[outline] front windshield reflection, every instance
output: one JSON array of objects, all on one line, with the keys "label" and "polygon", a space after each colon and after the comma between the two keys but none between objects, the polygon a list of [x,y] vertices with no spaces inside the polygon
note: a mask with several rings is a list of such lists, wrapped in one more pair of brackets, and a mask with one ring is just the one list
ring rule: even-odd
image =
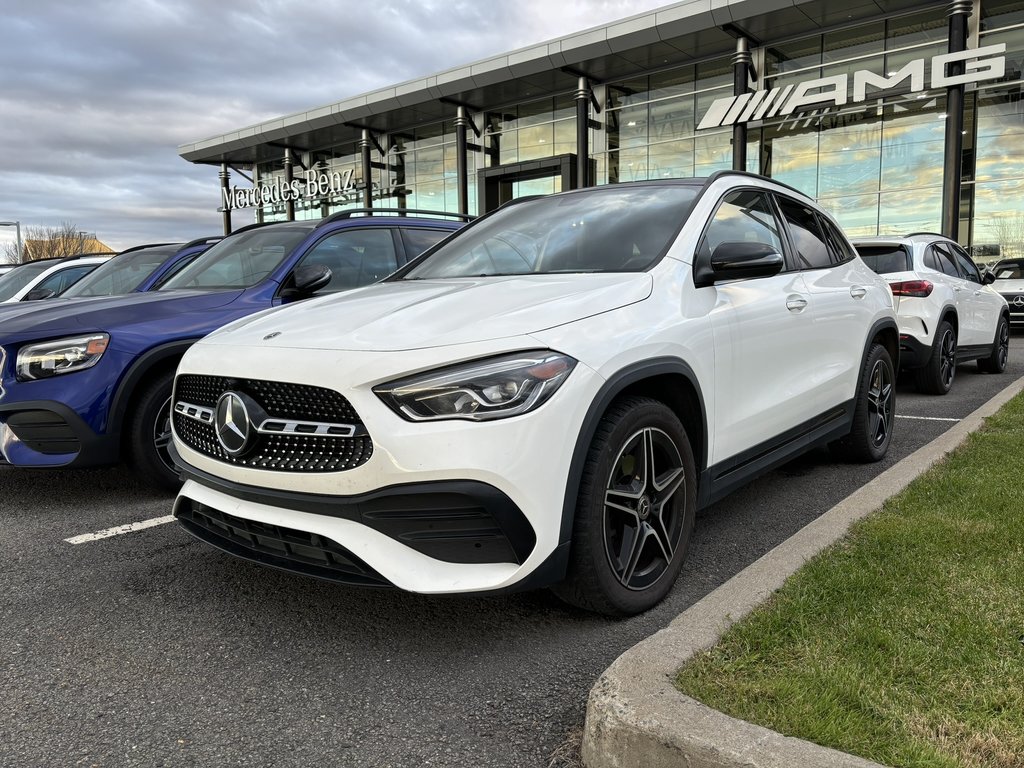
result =
[{"label": "front windshield reflection", "polygon": [[626,187],[616,185],[592,189],[586,192],[552,196],[513,204],[454,236],[401,279],[416,279],[586,272],[628,272],[645,270],[661,257],[685,220],[699,190],[697,185],[669,184]]},{"label": "front windshield reflection", "polygon": [[177,250],[177,245],[169,247],[147,248],[117,256],[102,264],[65,291],[61,298],[87,297],[121,295],[135,291],[147,278]]}]

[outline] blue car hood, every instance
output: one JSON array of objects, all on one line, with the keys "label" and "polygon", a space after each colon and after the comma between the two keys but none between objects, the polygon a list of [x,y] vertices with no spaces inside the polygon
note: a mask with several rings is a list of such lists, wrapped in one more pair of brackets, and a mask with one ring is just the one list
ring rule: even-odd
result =
[{"label": "blue car hood", "polygon": [[177,291],[138,293],[118,296],[65,299],[58,298],[0,307],[0,343],[94,331],[106,331],[115,339],[118,329],[165,325],[170,321],[176,332],[180,327],[188,335],[190,326],[204,327],[210,323],[210,313],[231,303],[242,294],[242,290],[210,291],[181,290]]}]

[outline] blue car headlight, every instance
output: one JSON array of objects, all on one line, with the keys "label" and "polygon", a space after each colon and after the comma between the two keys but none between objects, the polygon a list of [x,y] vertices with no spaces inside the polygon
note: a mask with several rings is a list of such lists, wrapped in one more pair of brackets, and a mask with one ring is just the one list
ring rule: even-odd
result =
[{"label": "blue car headlight", "polygon": [[64,338],[25,346],[18,351],[16,363],[17,378],[22,381],[36,380],[87,369],[97,364],[106,350],[109,342],[109,335],[104,333]]}]

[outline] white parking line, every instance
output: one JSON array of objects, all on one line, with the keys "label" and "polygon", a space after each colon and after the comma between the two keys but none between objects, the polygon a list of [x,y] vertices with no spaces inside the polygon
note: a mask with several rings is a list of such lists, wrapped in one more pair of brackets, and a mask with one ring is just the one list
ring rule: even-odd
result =
[{"label": "white parking line", "polygon": [[123,525],[91,533],[76,536],[69,538],[63,540],[70,544],[80,544],[98,540],[136,531],[172,522],[174,518],[173,514],[161,517]]},{"label": "white parking line", "polygon": [[957,418],[932,417],[920,416],[900,415],[898,414],[895,418],[933,421],[948,422],[958,422],[961,420]]}]

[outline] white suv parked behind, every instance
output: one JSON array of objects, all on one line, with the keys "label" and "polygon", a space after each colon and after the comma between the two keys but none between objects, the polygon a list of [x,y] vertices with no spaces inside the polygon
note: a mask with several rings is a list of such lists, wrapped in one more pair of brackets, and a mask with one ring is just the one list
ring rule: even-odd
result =
[{"label": "white suv parked behind", "polygon": [[892,436],[897,328],[887,284],[863,264],[836,224],[811,199],[780,183],[735,171],[700,179],[618,184],[514,201],[459,231],[380,284],[236,321],[191,347],[179,366],[174,392],[174,446],[185,481],[173,513],[194,535],[232,554],[288,570],[351,584],[388,585],[423,593],[491,592],[549,585],[575,605],[613,615],[636,614],[664,598],[682,568],[697,510],[812,446],[829,443],[850,460],[879,460]]},{"label": "white suv parked behind", "polygon": [[991,273],[982,274],[963,248],[953,240],[936,233],[915,233],[902,237],[855,238],[854,244],[864,261],[887,280],[893,293],[899,321],[901,366],[913,370],[917,387],[921,392],[943,395],[950,391],[958,364],[976,359],[982,372],[1003,373],[1008,359],[1010,317],[1006,301],[991,285],[996,276]]}]

